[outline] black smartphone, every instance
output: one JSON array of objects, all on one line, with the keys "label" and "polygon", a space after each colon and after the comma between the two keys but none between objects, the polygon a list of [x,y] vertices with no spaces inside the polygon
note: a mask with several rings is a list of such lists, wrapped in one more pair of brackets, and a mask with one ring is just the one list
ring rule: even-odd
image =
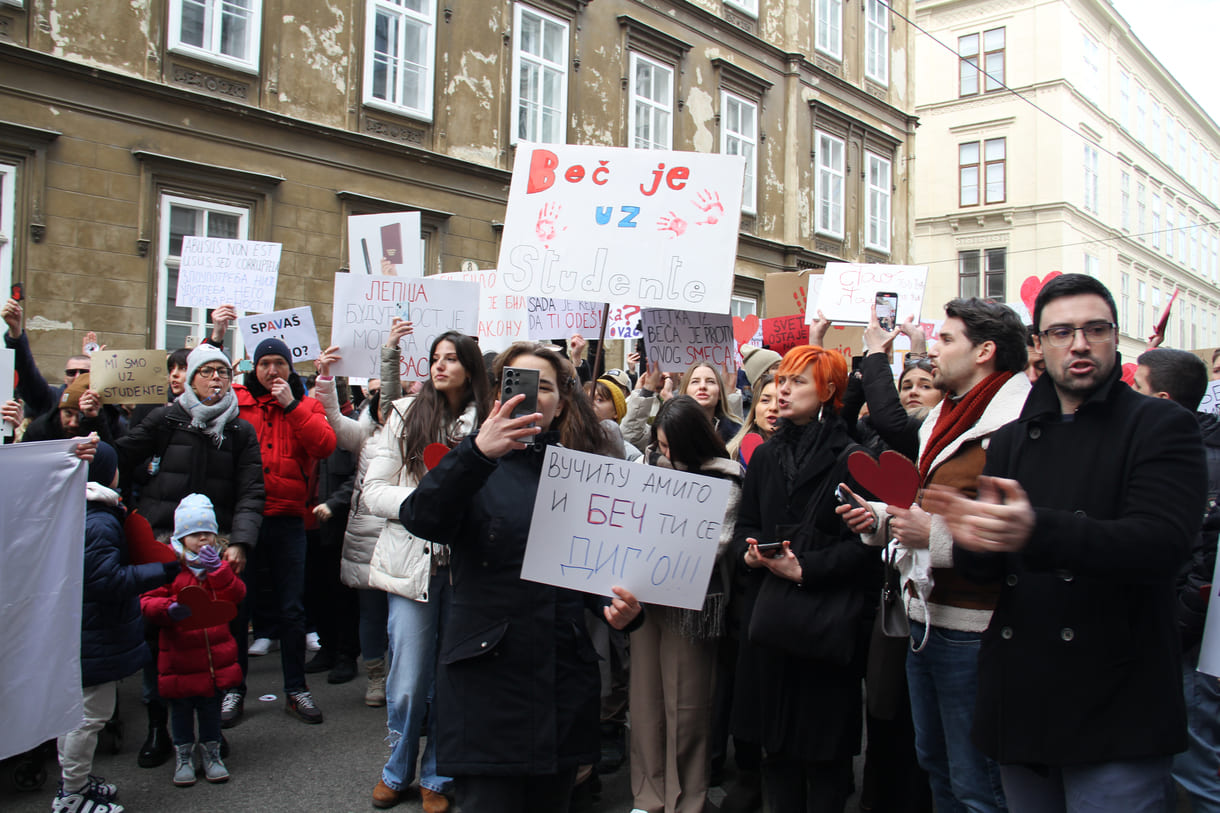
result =
[{"label": "black smartphone", "polygon": [[848,504],[855,508],[861,508],[872,511],[868,506],[864,504],[858,497],[854,497],[845,490],[842,484],[838,484],[835,491],[837,500],[842,504]]},{"label": "black smartphone", "polygon": [[[524,394],[526,398],[512,410],[512,418],[537,413],[537,400],[540,370],[525,368],[505,367],[502,372],[500,400],[502,404],[517,395]],[[522,443],[532,444],[535,436],[528,436],[520,439]]]},{"label": "black smartphone", "polygon": [[879,326],[886,331],[893,331],[897,323],[896,319],[898,303],[897,293],[892,292],[877,292],[875,296],[875,308]]},{"label": "black smartphone", "polygon": [[864,359],[863,355],[852,356],[851,370],[853,373],[862,371],[862,366]]}]

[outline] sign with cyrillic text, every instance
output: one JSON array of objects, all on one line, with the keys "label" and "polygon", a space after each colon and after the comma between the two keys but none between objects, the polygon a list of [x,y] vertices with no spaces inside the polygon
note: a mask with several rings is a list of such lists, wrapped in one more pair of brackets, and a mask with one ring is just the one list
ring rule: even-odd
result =
[{"label": "sign with cyrillic text", "polygon": [[481,349],[485,351],[502,351],[515,341],[528,339],[526,297],[511,293],[500,285],[500,276],[495,269],[479,269],[433,275],[431,279],[473,282],[479,286],[479,303],[477,335]]},{"label": "sign with cyrillic text", "polygon": [[542,469],[520,578],[611,597],[614,585],[628,588],[639,601],[700,610],[714,566],[731,486],[725,480],[548,446]]},{"label": "sign with cyrillic text", "polygon": [[240,310],[256,313],[273,312],[282,247],[280,243],[187,236],[183,238],[176,293],[175,306],[209,308],[229,303]]},{"label": "sign with cyrillic text", "polygon": [[600,331],[605,304],[600,302],[560,299],[548,297],[526,297],[529,326],[529,338],[535,340],[566,338],[578,333],[586,337],[596,338]]},{"label": "sign with cyrillic text", "polygon": [[252,355],[260,342],[268,338],[280,338],[291,350],[293,364],[306,362],[317,358],[322,354],[311,307],[304,306],[296,308],[238,318],[237,324],[248,353]]},{"label": "sign with cyrillic text", "polygon": [[103,404],[165,404],[168,400],[167,354],[165,350],[97,350],[91,356],[90,388],[98,393]]},{"label": "sign with cyrillic text", "polygon": [[721,314],[664,309],[645,308],[642,314],[643,330],[648,361],[660,363],[662,372],[683,372],[695,362],[706,364],[717,371],[726,366],[735,364],[736,349],[731,318],[727,313]]}]

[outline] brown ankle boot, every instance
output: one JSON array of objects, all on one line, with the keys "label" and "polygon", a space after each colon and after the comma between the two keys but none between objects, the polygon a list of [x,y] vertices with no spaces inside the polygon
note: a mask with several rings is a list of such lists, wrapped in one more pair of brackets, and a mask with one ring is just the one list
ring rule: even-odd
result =
[{"label": "brown ankle boot", "polygon": [[381,809],[390,808],[396,805],[401,801],[402,793],[391,788],[382,780],[379,780],[372,794],[372,802],[374,807]]},{"label": "brown ankle boot", "polygon": [[450,801],[444,794],[422,787],[420,789],[423,805],[423,809],[424,813],[447,813],[450,808]]}]

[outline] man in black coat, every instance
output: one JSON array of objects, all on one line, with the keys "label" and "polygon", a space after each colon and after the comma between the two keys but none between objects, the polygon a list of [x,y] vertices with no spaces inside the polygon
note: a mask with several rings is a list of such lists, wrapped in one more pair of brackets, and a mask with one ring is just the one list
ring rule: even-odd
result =
[{"label": "man in black coat", "polygon": [[1138,395],[1120,381],[1116,308],[1110,292],[1093,277],[1067,273],[1048,282],[1035,300],[1034,323],[1047,372],[1033,387],[1019,419],[994,434],[976,502],[944,488],[930,492],[923,507],[946,518],[955,536],[955,560],[969,577],[1003,580],[1002,595],[981,645],[974,737],[981,750],[999,762],[1010,811],[1078,810],[1162,811],[1173,807],[1171,761],[1187,744],[1174,593],[1175,580],[1199,530],[1207,475],[1199,430],[1193,415],[1175,404]]}]

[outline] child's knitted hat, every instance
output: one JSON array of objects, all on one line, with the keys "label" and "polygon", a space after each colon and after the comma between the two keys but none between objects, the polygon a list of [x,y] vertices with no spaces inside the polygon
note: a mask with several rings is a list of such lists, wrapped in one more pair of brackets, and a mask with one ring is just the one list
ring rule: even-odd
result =
[{"label": "child's knitted hat", "polygon": [[206,495],[195,493],[186,496],[178,505],[174,513],[175,523],[173,538],[175,542],[192,533],[205,532],[218,533],[218,527],[212,503]]}]

